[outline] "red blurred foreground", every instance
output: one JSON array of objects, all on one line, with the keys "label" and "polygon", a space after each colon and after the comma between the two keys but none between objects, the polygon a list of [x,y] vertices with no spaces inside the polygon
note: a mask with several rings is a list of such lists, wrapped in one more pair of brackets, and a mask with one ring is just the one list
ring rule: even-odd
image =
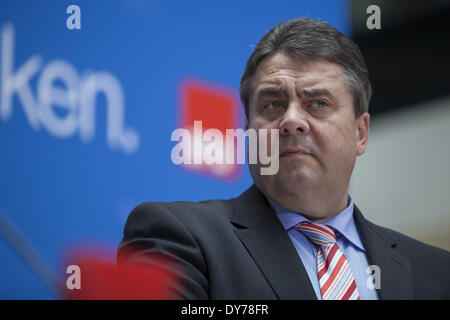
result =
[{"label": "red blurred foreground", "polygon": [[130,263],[117,265],[115,259],[107,254],[108,250],[78,250],[74,253],[70,254],[65,260],[65,277],[66,281],[62,283],[63,287],[62,294],[62,299],[81,300],[127,300],[131,299],[144,300],[163,300],[173,298],[169,289],[175,284],[178,280],[174,273],[162,268],[169,262],[167,258],[156,254],[150,255],[146,254],[146,261],[152,261],[152,264]]}]

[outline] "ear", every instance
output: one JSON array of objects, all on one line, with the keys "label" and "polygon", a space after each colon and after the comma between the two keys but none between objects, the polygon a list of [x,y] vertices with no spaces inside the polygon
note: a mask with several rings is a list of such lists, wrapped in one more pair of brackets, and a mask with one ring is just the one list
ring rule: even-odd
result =
[{"label": "ear", "polygon": [[368,112],[365,112],[356,119],[357,125],[357,154],[358,156],[363,155],[365,151],[367,146],[369,133],[370,120],[370,116]]}]

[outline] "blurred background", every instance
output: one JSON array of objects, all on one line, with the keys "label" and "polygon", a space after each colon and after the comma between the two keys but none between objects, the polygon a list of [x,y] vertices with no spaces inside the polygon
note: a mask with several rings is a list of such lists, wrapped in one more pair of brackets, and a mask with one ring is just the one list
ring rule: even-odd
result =
[{"label": "blurred background", "polygon": [[[141,0],[111,1],[1,0],[0,5],[0,207],[4,218],[0,227],[0,299],[57,299],[23,256],[23,252],[38,252],[29,259],[41,262],[41,270],[63,274],[70,261],[63,257],[69,250],[80,245],[101,244],[114,252],[121,240],[123,228],[129,212],[142,201],[198,200],[236,197],[252,183],[246,165],[184,167],[173,164],[171,154],[176,142],[171,140],[172,132],[178,127],[191,128],[194,120],[203,120],[203,128],[243,128],[243,112],[238,96],[239,81],[252,48],[264,34],[278,22],[300,16],[322,19],[355,40],[365,56],[374,90],[371,106],[372,122],[368,150],[358,161],[352,179],[351,194],[367,219],[425,242],[450,250],[450,69],[450,1],[375,1],[355,0],[287,1],[151,1]],[[372,14],[365,12],[371,4],[380,7],[381,29],[368,29],[367,20]],[[10,243],[14,237],[7,234],[13,227],[30,246],[22,251]]]}]

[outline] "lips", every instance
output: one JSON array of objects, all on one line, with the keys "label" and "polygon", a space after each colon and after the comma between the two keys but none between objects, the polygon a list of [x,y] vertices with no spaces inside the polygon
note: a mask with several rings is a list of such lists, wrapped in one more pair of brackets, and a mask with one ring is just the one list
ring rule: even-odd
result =
[{"label": "lips", "polygon": [[280,157],[292,157],[297,156],[310,155],[310,151],[309,153],[306,149],[299,147],[287,147],[283,149],[282,149],[280,153]]}]

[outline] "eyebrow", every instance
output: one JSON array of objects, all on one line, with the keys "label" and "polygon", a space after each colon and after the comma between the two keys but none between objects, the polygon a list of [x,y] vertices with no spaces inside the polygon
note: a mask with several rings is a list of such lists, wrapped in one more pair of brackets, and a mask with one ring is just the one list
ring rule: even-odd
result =
[{"label": "eyebrow", "polygon": [[308,98],[313,98],[321,96],[325,96],[335,100],[335,96],[327,89],[323,88],[319,88],[317,89],[303,89],[300,95],[300,97],[304,96]]},{"label": "eyebrow", "polygon": [[[326,96],[333,100],[336,100],[336,97],[328,89],[322,88],[318,88],[316,89],[303,89],[300,93],[300,95],[298,91],[297,94],[300,98],[304,97],[309,98],[313,98],[321,96]],[[256,92],[256,101],[260,100],[263,96],[273,96],[278,97],[283,96],[287,96],[286,91],[280,87],[276,86],[266,87],[261,89]]]},{"label": "eyebrow", "polygon": [[263,97],[266,96],[274,96],[278,97],[283,96],[287,96],[287,94],[285,90],[280,87],[276,86],[269,86],[271,87],[266,87],[261,89],[256,92],[255,100],[258,101]]}]

